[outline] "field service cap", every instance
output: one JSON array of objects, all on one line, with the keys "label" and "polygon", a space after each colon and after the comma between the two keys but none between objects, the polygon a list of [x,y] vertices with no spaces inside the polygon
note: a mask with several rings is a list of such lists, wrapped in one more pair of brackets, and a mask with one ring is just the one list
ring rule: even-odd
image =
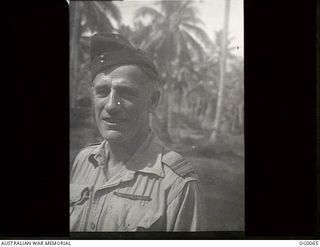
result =
[{"label": "field service cap", "polygon": [[91,63],[91,69],[92,79],[94,79],[97,74],[107,70],[113,67],[118,67],[124,65],[136,65],[145,67],[151,69],[157,76],[158,74],[157,70],[152,60],[143,52],[139,49],[137,49],[127,40],[118,34],[112,33],[97,33],[91,37],[90,55]]}]

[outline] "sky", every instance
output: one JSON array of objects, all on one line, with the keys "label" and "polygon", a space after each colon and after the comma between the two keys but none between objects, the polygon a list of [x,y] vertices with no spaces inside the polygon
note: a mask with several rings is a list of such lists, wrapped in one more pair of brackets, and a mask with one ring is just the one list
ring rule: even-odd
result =
[{"label": "sky", "polygon": [[[203,21],[205,25],[204,28],[211,39],[214,39],[214,33],[219,30],[223,28],[225,0],[194,0],[195,6],[197,6],[199,10],[199,16]],[[229,27],[228,30],[229,34],[229,38],[234,38],[232,45],[238,47],[234,51],[235,55],[243,57],[243,14],[243,0],[231,0],[230,7]],[[134,0],[125,0],[123,1],[115,1],[115,3],[119,8],[122,14],[122,20],[123,24],[127,25],[132,26],[133,22],[133,17],[134,13],[139,7],[144,6],[149,6],[154,7],[154,3],[157,1],[143,0],[138,1]]]}]

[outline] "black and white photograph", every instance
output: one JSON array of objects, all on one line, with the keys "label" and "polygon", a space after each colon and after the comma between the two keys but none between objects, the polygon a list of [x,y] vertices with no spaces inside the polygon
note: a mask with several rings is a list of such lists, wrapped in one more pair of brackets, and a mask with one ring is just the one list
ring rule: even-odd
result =
[{"label": "black and white photograph", "polygon": [[245,231],[244,108],[244,77],[243,0],[182,0],[130,1],[119,1],[69,1],[70,49],[70,76],[69,80],[70,96],[70,232],[129,232],[142,231],[167,232]]}]

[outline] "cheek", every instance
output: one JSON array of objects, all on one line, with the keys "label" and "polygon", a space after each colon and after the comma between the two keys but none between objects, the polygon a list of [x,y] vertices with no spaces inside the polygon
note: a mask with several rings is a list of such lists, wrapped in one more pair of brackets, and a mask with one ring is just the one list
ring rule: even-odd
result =
[{"label": "cheek", "polygon": [[125,102],[124,104],[125,108],[129,114],[133,114],[137,117],[143,115],[147,110],[148,112],[148,107],[147,102],[145,102],[141,100],[136,100],[138,101],[130,102]]},{"label": "cheek", "polygon": [[103,108],[104,107],[103,102],[102,102],[98,100],[94,100],[93,103],[94,117],[97,119],[99,116]]},{"label": "cheek", "polygon": [[104,104],[103,105],[103,100],[99,99],[101,100],[97,99],[95,99],[93,102],[94,110],[97,111],[101,110],[103,108]]},{"label": "cheek", "polygon": [[134,119],[137,113],[137,109],[140,108],[133,102],[124,100],[120,103],[122,103],[122,109],[124,113],[132,119],[133,117]]}]

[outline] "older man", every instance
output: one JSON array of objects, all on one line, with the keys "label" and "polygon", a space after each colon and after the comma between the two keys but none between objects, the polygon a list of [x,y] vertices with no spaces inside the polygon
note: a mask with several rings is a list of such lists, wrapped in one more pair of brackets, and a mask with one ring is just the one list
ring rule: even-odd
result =
[{"label": "older man", "polygon": [[127,40],[116,34],[103,33],[94,35],[91,41],[91,58],[92,90],[96,123],[104,141],[98,144],[89,146],[81,151],[77,156],[72,167],[70,184],[70,231],[194,231],[203,230],[203,215],[201,209],[199,186],[199,181],[192,167],[182,156],[177,153],[166,149],[151,130],[149,124],[149,114],[155,110],[159,100],[158,76],[157,71],[152,61],[142,52],[131,45]]}]

